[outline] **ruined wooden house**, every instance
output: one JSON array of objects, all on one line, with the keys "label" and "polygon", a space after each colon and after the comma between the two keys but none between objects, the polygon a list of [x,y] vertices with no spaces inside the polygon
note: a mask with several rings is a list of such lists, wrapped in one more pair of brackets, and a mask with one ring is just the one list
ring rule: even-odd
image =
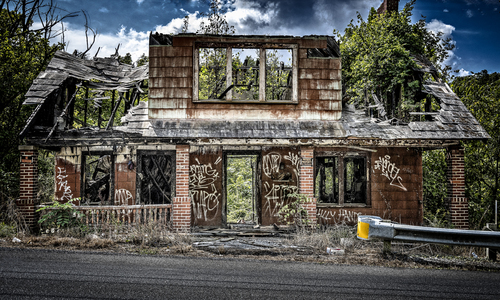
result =
[{"label": "ruined wooden house", "polygon": [[[432,96],[440,106],[434,112],[428,104],[425,111],[413,112],[413,121],[405,123],[389,117],[377,102],[360,110],[342,101],[341,62],[337,42],[330,36],[220,36],[185,34],[174,35],[152,34],[150,38],[149,66],[133,68],[114,59],[81,59],[59,51],[46,70],[38,76],[26,97],[25,105],[37,105],[22,134],[27,144],[21,147],[21,196],[18,202],[32,220],[37,203],[37,151],[41,148],[56,151],[55,196],[59,202],[76,198],[79,208],[99,214],[106,210],[127,212],[128,221],[137,222],[148,212],[180,229],[187,230],[193,227],[222,227],[233,221],[227,219],[234,207],[228,205],[228,171],[234,159],[244,158],[251,175],[251,202],[244,222],[263,225],[281,224],[280,209],[300,193],[312,199],[305,206],[313,222],[320,224],[355,223],[359,214],[374,215],[406,224],[421,224],[423,220],[423,195],[422,150],[444,148],[448,150],[449,184],[449,208],[456,228],[468,228],[468,206],[464,191],[463,151],[459,141],[485,139],[489,136],[446,84],[432,81],[423,83],[423,92]],[[420,72],[432,72],[432,68],[422,59]],[[148,101],[139,101],[148,86]],[[120,120],[115,118],[118,110],[125,114]]]}]

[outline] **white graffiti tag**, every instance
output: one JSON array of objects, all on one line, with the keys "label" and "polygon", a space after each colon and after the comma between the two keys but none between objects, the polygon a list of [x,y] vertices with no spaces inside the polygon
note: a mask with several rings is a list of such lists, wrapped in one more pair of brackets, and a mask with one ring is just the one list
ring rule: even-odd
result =
[{"label": "white graffiti tag", "polygon": [[71,188],[68,184],[67,180],[68,174],[67,176],[65,168],[57,167],[58,169],[58,173],[56,177],[57,181],[58,192],[59,191],[63,190],[63,195],[61,196],[60,201],[67,201],[72,200],[73,196]]},{"label": "white graffiti tag", "polygon": [[318,209],[317,215],[318,223],[323,224],[337,224],[341,223],[352,224],[358,222],[358,217],[362,213],[350,211],[344,209],[340,209],[337,213],[337,211],[322,209]]},{"label": "white graffiti tag", "polygon": [[119,204],[117,205],[127,205],[129,204],[129,200],[133,199],[133,197],[130,191],[126,189],[119,189],[115,190],[115,202]]},{"label": "white graffiti tag", "polygon": [[390,185],[398,187],[404,190],[404,191],[408,191],[402,183],[402,179],[399,175],[400,169],[395,166],[395,163],[391,163],[390,158],[392,158],[388,155],[385,155],[383,158],[379,157],[379,159],[375,161],[375,165],[374,168],[376,170],[381,170],[381,174],[391,180]]},{"label": "white graffiti tag", "polygon": [[266,176],[271,178],[273,174],[278,173],[280,172],[281,155],[277,153],[269,153],[263,157],[263,169],[264,173]]},{"label": "white graffiti tag", "polygon": [[285,200],[289,194],[298,193],[298,186],[278,185],[274,185],[276,184],[269,185],[269,183],[265,182],[264,187],[266,194],[264,197],[265,198],[263,211],[265,215],[273,217],[277,217],[280,210],[284,204]]},{"label": "white graffiti tag", "polygon": [[[219,176],[217,169],[213,168],[211,163],[206,165],[200,164],[196,158],[198,165],[190,165],[189,188],[189,194],[192,200],[193,206],[193,211],[195,218],[207,221],[215,219],[219,208],[220,198],[221,194],[217,189],[215,183]],[[220,159],[217,159],[215,163],[216,164],[220,163]]]}]

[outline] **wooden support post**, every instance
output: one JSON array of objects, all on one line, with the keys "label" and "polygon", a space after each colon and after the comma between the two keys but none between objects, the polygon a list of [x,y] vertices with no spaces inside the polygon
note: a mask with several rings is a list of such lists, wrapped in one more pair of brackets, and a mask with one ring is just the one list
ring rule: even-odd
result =
[{"label": "wooden support post", "polygon": [[87,119],[88,103],[88,87],[86,87],[85,93],[84,110],[84,123],[83,127],[87,127]]}]

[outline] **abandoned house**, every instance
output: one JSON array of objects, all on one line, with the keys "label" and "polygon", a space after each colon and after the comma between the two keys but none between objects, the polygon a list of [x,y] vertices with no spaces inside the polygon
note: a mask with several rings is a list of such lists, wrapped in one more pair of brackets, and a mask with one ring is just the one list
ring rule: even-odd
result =
[{"label": "abandoned house", "polygon": [[[305,205],[313,224],[357,223],[357,215],[375,215],[405,224],[423,224],[423,195],[422,150],[447,148],[449,190],[449,211],[456,228],[468,228],[468,204],[465,196],[463,151],[459,141],[488,139],[488,135],[448,86],[438,80],[422,82],[422,92],[437,103],[439,108],[423,102],[420,109],[409,113],[411,120],[406,122],[393,118],[390,111],[375,96],[361,110],[342,100],[341,61],[337,42],[330,36],[221,36],[186,34],[173,35],[151,34],[148,66],[134,67],[120,63],[114,58],[83,59],[58,51],[45,71],[40,74],[27,94],[24,105],[37,105],[22,133],[27,145],[21,146],[21,194],[18,203],[31,223],[36,224],[38,149],[48,149],[55,152],[55,197],[58,202],[76,199],[75,203],[93,223],[108,217],[111,211],[132,224],[150,216],[169,223],[177,230],[189,230],[194,227],[222,227],[234,222],[265,225],[282,224],[280,209],[301,193],[312,200]],[[234,169],[246,170],[250,194],[245,212],[230,218],[238,208],[228,204],[230,198],[238,197],[228,188],[230,176]],[[426,58],[415,57],[420,67],[414,74],[436,73]]]}]

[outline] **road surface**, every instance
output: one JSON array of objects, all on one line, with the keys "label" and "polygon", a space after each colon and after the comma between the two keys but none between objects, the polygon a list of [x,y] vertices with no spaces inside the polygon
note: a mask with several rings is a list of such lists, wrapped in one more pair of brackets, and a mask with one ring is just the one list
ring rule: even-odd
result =
[{"label": "road surface", "polygon": [[500,299],[500,273],[443,270],[409,269],[288,262],[218,258],[167,257],[28,249],[0,248],[0,299],[273,299],[494,299]]}]

